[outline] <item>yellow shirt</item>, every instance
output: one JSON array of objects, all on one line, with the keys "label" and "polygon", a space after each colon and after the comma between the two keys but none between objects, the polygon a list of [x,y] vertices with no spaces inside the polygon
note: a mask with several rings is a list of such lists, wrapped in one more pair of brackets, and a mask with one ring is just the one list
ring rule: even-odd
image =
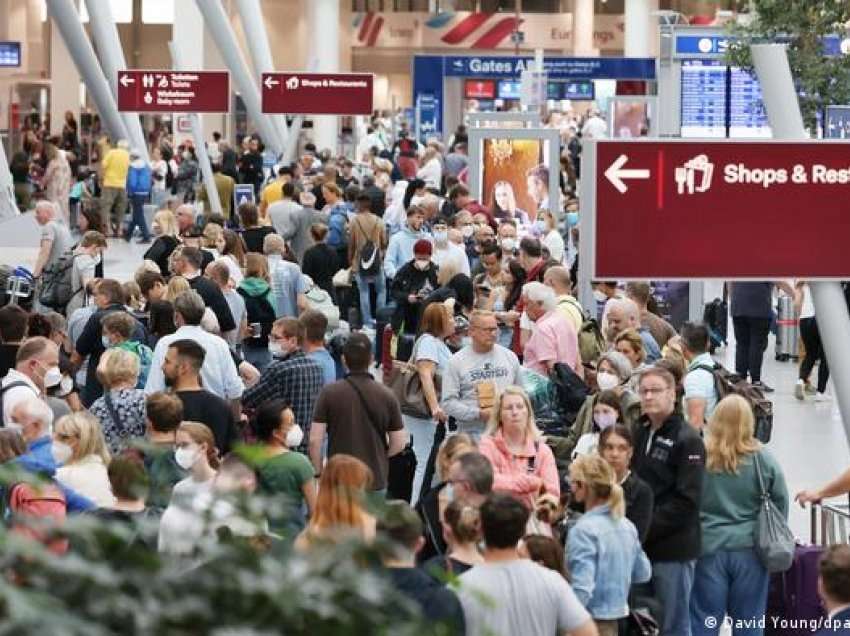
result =
[{"label": "yellow shirt", "polygon": [[121,148],[112,148],[105,156],[102,163],[103,169],[103,186],[106,187],[126,189],[126,184],[130,161],[128,151]]},{"label": "yellow shirt", "polygon": [[[214,179],[216,188],[222,208],[222,212],[226,219],[230,219],[232,214],[233,198],[235,185],[235,181],[230,176],[219,173],[214,173]],[[208,214],[211,210],[205,186],[202,183],[199,195],[199,200],[203,201],[205,205],[205,210]]]},{"label": "yellow shirt", "polygon": [[584,318],[581,307],[576,299],[569,295],[558,296],[557,303],[557,309],[570,320],[576,330],[576,333],[580,333]]},{"label": "yellow shirt", "polygon": [[261,203],[266,205],[266,207],[282,199],[282,190],[283,184],[279,181],[274,181],[266,186],[261,193]]}]

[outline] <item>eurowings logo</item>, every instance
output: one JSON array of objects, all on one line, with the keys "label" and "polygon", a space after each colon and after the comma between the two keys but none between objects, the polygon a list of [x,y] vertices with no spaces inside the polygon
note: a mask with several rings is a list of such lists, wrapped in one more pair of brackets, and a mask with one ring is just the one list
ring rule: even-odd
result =
[{"label": "eurowings logo", "polygon": [[[497,48],[510,34],[518,29],[523,20],[515,17],[505,17],[504,14],[479,12],[458,14],[453,12],[441,12],[430,16],[424,23],[424,27],[430,30],[434,34],[424,39],[438,38],[442,44],[460,48],[485,49]],[[373,11],[355,15],[353,26],[357,31],[357,41],[362,45],[369,47],[375,46],[385,24],[385,18]],[[391,24],[389,30],[412,35],[418,33],[422,23],[416,21],[410,25],[399,25]]]}]

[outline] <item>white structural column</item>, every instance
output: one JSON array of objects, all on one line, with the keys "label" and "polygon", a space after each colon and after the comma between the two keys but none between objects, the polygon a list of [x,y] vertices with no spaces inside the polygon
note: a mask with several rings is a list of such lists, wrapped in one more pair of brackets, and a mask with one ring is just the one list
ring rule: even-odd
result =
[{"label": "white structural column", "polygon": [[[317,63],[316,72],[325,73],[332,73],[339,72],[340,66],[340,51],[339,47],[340,31],[340,13],[339,0],[306,0],[307,10],[307,22],[308,42],[315,43],[314,52]],[[312,116],[314,142],[319,150],[330,148],[335,155],[337,149],[338,129],[338,116],[333,116]]]},{"label": "white structural column", "polygon": [[[273,61],[267,33],[263,18],[260,0],[237,0],[236,4],[246,37],[246,41],[249,49],[258,86],[262,83],[262,73],[275,71],[275,66]],[[272,122],[286,147],[289,133],[284,114],[269,115]]]},{"label": "white structural column", "polygon": [[[92,37],[97,47],[101,64],[108,83],[117,102],[117,75],[120,70],[126,70],[125,56],[109,2],[102,2],[98,0],[86,0],[90,21]],[[147,144],[138,114],[124,111],[121,115],[130,136],[130,144],[141,153],[145,160],[150,160],[147,148]]]},{"label": "white structural column", "polygon": [[[841,285],[837,282],[811,282],[811,287],[818,328],[825,351],[846,436],[850,444],[850,356],[847,351],[847,337],[850,332],[850,317]],[[782,44],[762,44],[751,46],[753,63],[760,85],[774,139],[797,140],[808,139],[797,99],[797,94],[787,57],[787,46]]]},{"label": "white structural column", "polygon": [[572,53],[577,56],[594,56],[596,52],[594,45],[594,23],[595,15],[594,0],[574,0],[573,27],[572,31],[573,41],[573,48]]},{"label": "white structural column", "polygon": [[72,112],[77,122],[80,121],[81,106],[80,101],[80,75],[66,46],[60,31],[55,24],[51,24],[50,33],[50,76],[51,80],[50,91],[50,108],[51,134],[61,134],[66,110]]},{"label": "white structural column", "polygon": [[625,29],[624,46],[624,56],[629,57],[652,57],[656,54],[658,34],[657,18],[652,15],[659,7],[659,0],[625,0],[624,7],[624,25]]}]

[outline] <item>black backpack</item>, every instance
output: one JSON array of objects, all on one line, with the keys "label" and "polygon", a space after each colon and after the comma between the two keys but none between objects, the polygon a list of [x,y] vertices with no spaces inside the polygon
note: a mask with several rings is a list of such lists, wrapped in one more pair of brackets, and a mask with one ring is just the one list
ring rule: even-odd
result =
[{"label": "black backpack", "polygon": [[359,219],[356,219],[358,226],[366,239],[364,245],[360,248],[358,256],[358,268],[361,275],[368,276],[373,276],[378,275],[381,271],[381,257],[380,250],[368,236],[368,235],[363,229]]},{"label": "black backpack", "polygon": [[64,310],[72,298],[83,290],[82,285],[78,290],[73,290],[72,277],[74,260],[78,255],[74,254],[73,249],[68,249],[55,262],[44,269],[42,273],[41,284],[39,295],[39,302],[45,306],[60,312]]}]

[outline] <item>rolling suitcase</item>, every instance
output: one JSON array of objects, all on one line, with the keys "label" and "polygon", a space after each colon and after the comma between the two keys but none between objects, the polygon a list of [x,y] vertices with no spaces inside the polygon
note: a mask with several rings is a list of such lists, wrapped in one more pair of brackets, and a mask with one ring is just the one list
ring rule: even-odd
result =
[{"label": "rolling suitcase", "polygon": [[792,298],[788,296],[781,296],[778,301],[777,312],[777,328],[775,350],[775,359],[779,361],[798,360],[799,324]]}]

